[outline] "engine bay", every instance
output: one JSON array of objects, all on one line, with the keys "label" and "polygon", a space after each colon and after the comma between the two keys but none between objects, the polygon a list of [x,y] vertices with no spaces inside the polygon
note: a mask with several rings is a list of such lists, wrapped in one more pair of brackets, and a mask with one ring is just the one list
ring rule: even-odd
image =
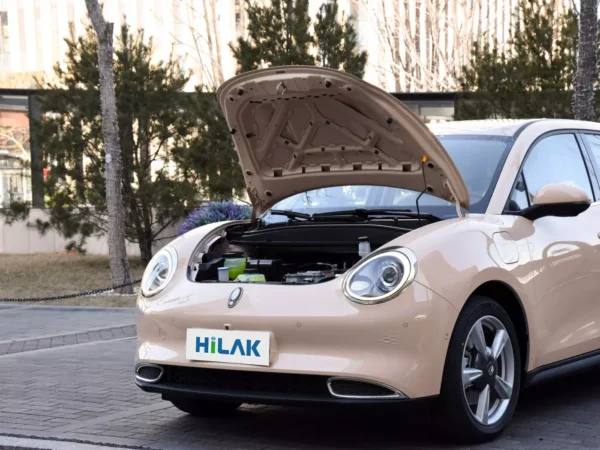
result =
[{"label": "engine bay", "polygon": [[209,245],[205,252],[196,251],[190,262],[188,274],[190,281],[201,282],[225,282],[270,283],[296,285],[315,284],[330,281],[343,274],[369,253],[410,230],[396,226],[380,224],[353,224],[328,223],[324,224],[289,224],[285,226],[253,228],[247,224],[233,225]]},{"label": "engine bay", "polygon": [[[294,284],[315,284],[333,279],[346,271],[335,264],[322,262],[303,264],[297,264],[293,262],[287,262],[281,259],[261,259],[244,257],[243,253],[227,253],[222,255],[208,255],[207,258],[213,258],[206,262],[194,264],[191,274],[195,282],[264,282]],[[228,261],[244,259],[246,264],[240,269],[241,273],[237,273],[235,269],[227,265]],[[219,269],[227,268],[227,278],[219,277]]]}]

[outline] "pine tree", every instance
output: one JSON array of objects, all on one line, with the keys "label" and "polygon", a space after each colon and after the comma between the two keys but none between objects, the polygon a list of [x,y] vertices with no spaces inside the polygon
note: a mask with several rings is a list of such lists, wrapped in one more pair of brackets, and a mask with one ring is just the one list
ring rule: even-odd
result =
[{"label": "pine tree", "polygon": [[[273,0],[269,7],[248,3],[248,38],[238,38],[237,45],[230,46],[238,64],[239,73],[264,67],[288,65],[318,65],[343,70],[362,78],[367,58],[367,53],[358,51],[356,31],[350,20],[338,20],[338,6],[336,2],[322,4],[314,24],[308,13],[308,0]],[[314,25],[314,33],[310,28]]]},{"label": "pine tree", "polygon": [[308,0],[273,0],[270,6],[253,5],[248,3],[247,9],[248,19],[248,39],[238,38],[238,47],[230,46],[239,65],[239,72],[245,72],[259,68],[266,64],[275,66],[288,65],[314,65],[315,61],[309,50],[314,41],[309,29],[311,21],[308,12]]},{"label": "pine tree", "polygon": [[191,97],[188,112],[196,117],[199,123],[197,131],[191,138],[187,147],[180,147],[174,150],[174,157],[177,165],[187,178],[196,178],[200,186],[200,193],[203,199],[220,200],[230,200],[236,196],[242,196],[245,189],[245,184],[229,128],[223,116],[221,109],[213,92],[204,91],[201,87],[197,87],[196,91]]},{"label": "pine tree", "polygon": [[[152,254],[152,245],[162,231],[186,215],[187,211],[196,206],[199,197],[228,198],[243,189],[243,180],[228,132],[219,112],[213,95],[200,92],[190,94],[183,91],[190,78],[175,58],[156,64],[151,63],[153,48],[152,39],[146,45],[141,32],[131,33],[125,25],[120,32],[115,51],[114,80],[118,114],[119,139],[122,152],[123,174],[122,190],[126,240],[138,244],[143,261],[148,261]],[[40,85],[44,91],[40,99],[42,121],[32,125],[42,147],[45,164],[49,171],[44,183],[49,221],[34,223],[41,233],[51,227],[70,240],[67,248],[84,251],[86,238],[107,233],[107,227],[104,167],[105,151],[102,134],[98,63],[98,46],[91,27],[85,35],[67,40],[65,67],[55,66],[56,82]],[[11,208],[16,219],[26,218],[23,206],[15,203]]]},{"label": "pine tree", "polygon": [[317,51],[316,62],[323,66],[343,70],[356,76],[362,78],[364,74],[364,70],[367,60],[367,51],[358,51],[358,43],[356,30],[350,20],[346,20],[338,21],[338,5],[336,0],[332,2],[322,4],[317,15],[316,22],[314,25],[315,39]]},{"label": "pine tree", "polygon": [[575,66],[575,51],[577,39],[577,20],[571,11],[558,15],[554,3],[543,0],[521,0],[515,19],[516,29],[507,45],[502,48],[496,43],[492,45],[476,43],[472,52],[469,66],[463,68],[463,75],[460,81],[462,91],[468,93],[459,104],[457,119],[502,118],[563,117],[572,117],[571,104],[572,95],[568,91],[572,85]]}]

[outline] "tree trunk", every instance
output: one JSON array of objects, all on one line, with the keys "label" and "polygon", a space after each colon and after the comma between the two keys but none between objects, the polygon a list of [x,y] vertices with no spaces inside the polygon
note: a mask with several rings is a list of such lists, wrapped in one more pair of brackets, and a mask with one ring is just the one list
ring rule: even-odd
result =
[{"label": "tree trunk", "polygon": [[[140,156],[138,178],[140,188],[146,189],[147,185],[152,183],[150,169],[151,162],[150,159],[150,145],[149,136],[148,121],[145,117],[140,120],[139,128],[143,131],[140,136],[139,142]],[[139,240],[140,246],[140,253],[142,261],[148,263],[152,256],[152,245],[153,241],[152,230],[152,202],[144,201],[141,206],[141,212],[144,231],[144,235],[143,239]]]},{"label": "tree trunk", "polygon": [[151,236],[148,236],[148,233],[143,233],[140,237],[138,243],[140,253],[140,257],[143,263],[147,264],[152,257],[152,245],[153,241]]},{"label": "tree trunk", "polygon": [[[122,164],[123,171],[122,175],[123,179],[123,204],[128,206],[128,221],[129,227],[133,230],[126,230],[135,235],[137,242],[141,242],[144,238],[144,230],[142,224],[142,214],[140,205],[138,205],[136,196],[132,187],[135,180],[135,167],[140,165],[137,156],[137,151],[134,139],[133,123],[133,119],[129,114],[126,118],[122,113],[119,123],[119,138],[121,146]],[[142,261],[147,264],[149,259],[146,260],[142,250]],[[137,172],[138,181],[141,188],[141,183],[142,179]]]},{"label": "tree trunk", "polygon": [[[36,208],[45,208],[44,189],[44,178],[43,171],[44,167],[43,154],[40,144],[38,141],[36,133],[31,133],[30,144],[31,166],[31,178],[32,200],[32,206]],[[38,94],[28,96],[28,107],[31,120],[37,124],[41,124],[41,113],[39,105]]]},{"label": "tree trunk", "polygon": [[[216,45],[216,52],[215,59],[212,63],[216,70],[215,78],[214,82],[217,83],[217,86],[224,82],[224,77],[222,67],[222,56],[220,39],[218,37],[218,32],[217,26],[219,22],[217,13],[217,9],[216,0],[210,0],[211,14],[212,30],[213,34],[218,38],[215,39]],[[244,12],[243,8],[244,8],[245,3],[240,2],[240,16],[243,16]]]},{"label": "tree trunk", "polygon": [[[109,259],[112,285],[116,286],[131,283],[128,258],[126,253],[124,223],[124,214],[121,187],[122,171],[122,161],[118,130],[116,100],[114,88],[113,67],[113,24],[105,22],[98,0],[86,0],[86,4],[90,18],[96,33],[99,48],[98,57],[99,66],[102,121],[102,128],[105,151],[106,196],[108,215],[108,239]],[[127,294],[133,293],[133,287],[129,285],[116,290],[116,292]]]},{"label": "tree trunk", "polygon": [[575,119],[593,121],[595,120],[594,102],[594,86],[597,73],[597,16],[598,0],[580,0],[580,7],[577,58],[577,66],[574,86],[575,90],[573,100],[573,113]]}]

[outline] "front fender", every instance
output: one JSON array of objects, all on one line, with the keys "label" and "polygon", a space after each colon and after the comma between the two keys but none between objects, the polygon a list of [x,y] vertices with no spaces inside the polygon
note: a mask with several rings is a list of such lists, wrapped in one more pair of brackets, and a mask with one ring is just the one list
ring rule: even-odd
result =
[{"label": "front fender", "polygon": [[[404,246],[413,251],[417,258],[418,272],[415,280],[433,291],[451,303],[460,312],[470,297],[481,285],[490,282],[500,282],[510,287],[520,300],[527,320],[529,333],[535,333],[536,327],[531,322],[535,305],[534,271],[527,241],[528,231],[523,229],[522,224],[517,226],[515,218],[510,216],[470,215],[464,218],[443,221],[417,229],[390,242],[385,246]],[[535,362],[536,345],[530,344],[529,367]],[[502,246],[509,246],[512,254],[509,259],[506,255],[506,249]],[[530,340],[532,344],[536,342],[535,336],[530,334]],[[494,238],[496,233],[502,233],[502,239]]]}]

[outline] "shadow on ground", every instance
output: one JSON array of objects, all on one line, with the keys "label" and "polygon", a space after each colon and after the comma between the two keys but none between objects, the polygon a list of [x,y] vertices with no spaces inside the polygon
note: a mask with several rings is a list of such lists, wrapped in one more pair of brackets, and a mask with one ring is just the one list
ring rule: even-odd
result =
[{"label": "shadow on ground", "polygon": [[[409,411],[392,410],[382,411],[340,410],[245,406],[233,415],[223,418],[201,419],[184,415],[171,408],[162,411],[162,420],[156,437],[160,441],[191,443],[208,439],[226,444],[234,442],[246,449],[245,442],[260,446],[296,448],[366,448],[459,448],[445,442],[435,429],[433,416],[423,411]],[[501,449],[538,448],[542,449],[563,448],[600,448],[600,391],[598,387],[599,370],[551,382],[523,391],[514,420],[502,436],[488,445]]]}]

